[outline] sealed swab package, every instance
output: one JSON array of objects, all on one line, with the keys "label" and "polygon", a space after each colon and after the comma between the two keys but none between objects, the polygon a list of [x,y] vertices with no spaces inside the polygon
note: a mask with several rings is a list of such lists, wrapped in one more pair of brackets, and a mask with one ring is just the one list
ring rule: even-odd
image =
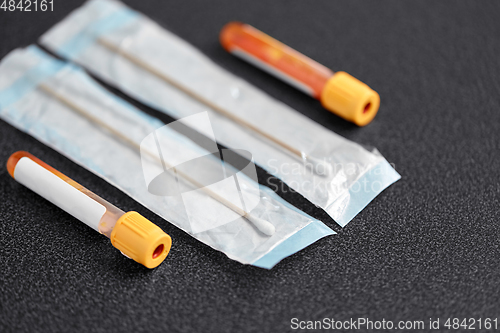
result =
[{"label": "sealed swab package", "polygon": [[376,150],[368,151],[361,146],[337,135],[219,67],[193,47],[147,18],[128,8],[120,2],[95,0],[76,10],[42,37],[40,42],[53,51],[82,65],[104,80],[144,103],[177,118],[182,118],[204,111],[208,112],[218,141],[227,147],[251,152],[255,162],[269,172],[282,180],[317,206],[323,208],[339,225],[344,226],[377,195],[388,186],[401,177]]},{"label": "sealed swab package", "polygon": [[[102,88],[81,69],[52,58],[36,47],[32,46],[26,49],[12,51],[0,64],[0,118],[31,135],[112,184],[154,212],[206,244],[224,253],[229,257],[240,262],[270,268],[285,257],[334,232],[322,223],[291,206],[269,189],[257,183],[255,167],[252,163],[229,163],[236,157],[244,153],[223,149],[220,153],[223,163],[218,157],[219,151],[214,141],[215,135],[206,112],[195,114],[167,125],[135,108]],[[178,128],[193,128],[209,140],[201,145]]]}]

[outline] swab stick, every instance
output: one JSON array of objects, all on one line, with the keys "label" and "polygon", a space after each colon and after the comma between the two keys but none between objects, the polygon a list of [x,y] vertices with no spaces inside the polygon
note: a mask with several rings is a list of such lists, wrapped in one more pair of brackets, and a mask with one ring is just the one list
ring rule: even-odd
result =
[{"label": "swab stick", "polygon": [[164,81],[192,98],[197,100],[217,112],[230,119],[239,125],[250,129],[256,133],[277,145],[285,149],[285,150],[301,160],[309,161],[312,165],[312,170],[317,174],[323,176],[329,175],[331,170],[330,165],[323,160],[309,156],[302,152],[298,149],[277,138],[269,133],[262,130],[256,126],[250,123],[212,102],[201,95],[190,89],[169,76],[159,71],[148,63],[133,55],[123,50],[118,46],[111,42],[103,38],[97,38],[98,43],[113,52],[122,56],[131,62]]},{"label": "swab stick", "polygon": [[[274,225],[267,221],[255,216],[236,205],[197,181],[189,175],[178,170],[175,172],[182,178],[196,187],[204,190],[209,196],[218,201],[245,218],[249,221],[261,232],[268,236],[272,236],[275,231]],[[41,83],[39,87],[43,92],[55,98],[89,120],[105,129],[122,141],[129,145],[140,153],[141,149],[140,145],[128,137],[91,114],[66,97],[61,94],[46,84]],[[142,150],[152,157],[164,163],[166,169],[170,169],[172,167],[165,162],[161,160],[157,155],[147,150]]]}]

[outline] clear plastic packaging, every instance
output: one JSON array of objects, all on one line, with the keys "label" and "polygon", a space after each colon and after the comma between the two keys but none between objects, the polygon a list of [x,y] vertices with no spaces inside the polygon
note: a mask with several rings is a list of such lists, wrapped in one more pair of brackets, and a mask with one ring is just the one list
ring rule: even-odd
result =
[{"label": "clear plastic packaging", "polygon": [[[324,210],[343,227],[386,187],[401,177],[376,150],[371,151],[332,132],[264,93],[243,80],[228,73],[186,42],[162,28],[154,22],[117,1],[94,0],[86,3],[41,37],[41,43],[53,51],[82,65],[107,82],[117,87],[138,100],[176,118],[181,118],[204,111],[208,112],[218,141],[227,147],[251,152],[256,163]],[[300,152],[299,156],[292,154],[281,145],[214,110],[222,108],[251,126]],[[197,96],[198,100],[180,90],[179,86],[186,87]],[[216,107],[199,102],[200,98]],[[161,77],[171,79],[170,84]]]},{"label": "clear plastic packaging", "polygon": [[[198,156],[205,156],[198,161],[208,173],[211,169],[209,163],[217,164],[217,159],[190,139],[137,109],[103,89],[80,68],[54,59],[32,45],[26,49],[13,50],[0,64],[0,118],[31,135],[117,187],[154,212],[206,244],[224,253],[230,258],[241,262],[266,268],[270,268],[282,259],[321,238],[335,233],[322,223],[291,206],[268,188],[254,184],[252,178],[236,170],[226,169],[232,177],[237,176],[242,188],[242,196],[245,202],[255,202],[248,210],[257,219],[263,219],[271,223],[276,231],[271,235],[263,234],[249,219],[238,214],[189,182],[178,182],[181,195],[157,193],[149,187],[154,176],[154,162],[148,164],[146,156],[154,156],[155,152],[148,139],[152,133],[159,133],[159,151],[168,153],[163,154],[163,161],[172,167]],[[224,189],[217,193],[230,198]],[[192,205],[192,210],[186,209],[186,203]],[[202,185],[218,185],[214,182]],[[204,212],[193,216],[192,212]],[[190,171],[179,167],[182,172]],[[256,203],[252,198],[259,198]],[[143,150],[150,151],[146,155]]]}]

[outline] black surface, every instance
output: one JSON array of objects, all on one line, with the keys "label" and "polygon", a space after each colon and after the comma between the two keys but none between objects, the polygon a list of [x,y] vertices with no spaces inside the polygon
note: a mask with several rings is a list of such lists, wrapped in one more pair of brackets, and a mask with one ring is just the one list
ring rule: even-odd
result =
[{"label": "black surface", "polygon": [[[282,332],[290,330],[291,317],[307,320],[366,318],[373,320],[428,320],[432,318],[481,318],[500,316],[499,286],[500,270],[499,230],[500,108],[500,1],[406,2],[394,1],[155,1],[126,1],[134,8],[143,12],[199,48],[222,66],[334,131],[354,141],[377,147],[404,177],[380,195],[338,235],[326,238],[285,260],[270,271],[239,264],[188,236],[100,179],[25,134],[0,121],[0,162],[3,166],[11,152],[27,150],[125,210],[138,210],[173,236],[173,248],[167,260],[155,270],[147,270],[113,250],[108,240],[12,180],[4,167],[0,168],[0,332],[64,331],[95,332],[153,331],[157,332]],[[373,124],[360,129],[324,111],[317,102],[224,52],[218,43],[218,31],[230,19],[250,23],[334,70],[344,70],[364,81],[381,94],[382,106]],[[35,42],[39,36],[81,2],[56,0],[54,13],[0,13],[0,56],[15,48]],[[308,211],[313,210],[306,201],[295,198],[294,203]]]}]

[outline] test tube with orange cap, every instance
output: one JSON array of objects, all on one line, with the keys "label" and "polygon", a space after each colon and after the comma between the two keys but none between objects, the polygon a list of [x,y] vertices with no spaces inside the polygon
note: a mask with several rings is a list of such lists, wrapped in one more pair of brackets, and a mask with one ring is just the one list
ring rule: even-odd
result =
[{"label": "test tube with orange cap", "polygon": [[97,231],[110,238],[112,245],[121,251],[124,255],[149,268],[157,267],[166,258],[171,246],[171,238],[157,226],[136,212],[125,212],[95,194],[68,177],[27,152],[19,151],[11,155],[7,162],[7,170],[14,179]]},{"label": "test tube with orange cap", "polygon": [[223,47],[229,52],[251,63],[288,83],[311,96],[321,101],[323,107],[343,118],[360,126],[364,126],[371,122],[377,113],[380,103],[380,96],[367,85],[345,72],[335,72],[249,25],[238,22],[231,22],[222,28],[220,35],[220,41]]}]

